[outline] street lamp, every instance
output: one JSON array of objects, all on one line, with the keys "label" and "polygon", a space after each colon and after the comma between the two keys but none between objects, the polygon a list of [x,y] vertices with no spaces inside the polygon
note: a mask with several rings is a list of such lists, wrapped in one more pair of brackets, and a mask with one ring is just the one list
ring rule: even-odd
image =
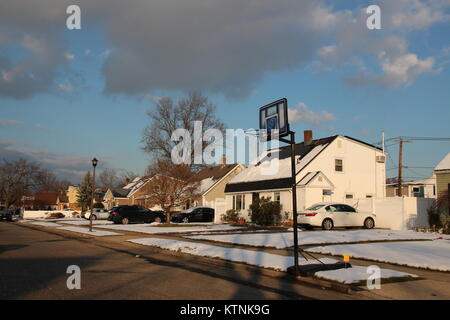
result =
[{"label": "street lamp", "polygon": [[95,158],[95,156],[92,160],[93,172],[93,177],[92,190],[91,209],[89,229],[90,232],[92,232],[93,210],[95,208],[93,208],[95,200],[95,173],[96,167],[98,163],[98,159]]}]

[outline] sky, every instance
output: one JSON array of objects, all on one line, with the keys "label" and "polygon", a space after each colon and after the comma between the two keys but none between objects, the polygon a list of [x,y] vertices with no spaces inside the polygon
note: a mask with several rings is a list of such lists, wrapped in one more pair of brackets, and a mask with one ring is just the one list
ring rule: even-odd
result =
[{"label": "sky", "polygon": [[[142,131],[151,122],[145,112],[153,110],[156,99],[167,96],[176,100],[192,90],[202,91],[217,107],[217,115],[230,128],[258,128],[258,108],[282,97],[288,98],[290,125],[301,141],[303,130],[313,130],[315,138],[341,134],[372,143],[380,141],[382,131],[390,138],[401,136],[450,137],[450,0],[345,1],[247,0],[129,0],[71,0],[0,0],[0,158],[11,159],[24,158],[37,161],[57,174],[76,183],[91,166],[90,161],[94,156],[100,160],[99,169],[129,170],[142,174],[152,157],[141,150]],[[440,160],[450,151],[450,142],[414,141],[405,145],[404,164],[415,168],[407,169],[404,175],[409,180],[427,177]],[[70,30],[66,27],[67,7],[75,3],[81,8],[81,30]],[[366,7],[377,4],[381,10],[381,30],[368,30]],[[388,144],[388,176],[396,175],[398,145]]]}]

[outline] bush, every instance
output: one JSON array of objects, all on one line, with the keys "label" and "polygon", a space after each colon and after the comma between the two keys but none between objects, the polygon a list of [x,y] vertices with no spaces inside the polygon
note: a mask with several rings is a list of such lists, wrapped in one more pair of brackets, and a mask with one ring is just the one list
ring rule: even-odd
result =
[{"label": "bush", "polygon": [[238,221],[239,217],[239,212],[235,210],[231,209],[226,211],[226,214],[221,215],[221,220],[225,222],[230,222],[235,223]]},{"label": "bush", "polygon": [[259,201],[255,202],[250,207],[251,212],[250,213],[251,221],[256,224],[261,226],[278,225],[281,221],[281,204],[270,200],[270,197],[262,197]]},{"label": "bush", "polygon": [[53,212],[49,214],[46,218],[46,219],[50,219],[63,218],[66,216],[63,213],[59,212]]}]

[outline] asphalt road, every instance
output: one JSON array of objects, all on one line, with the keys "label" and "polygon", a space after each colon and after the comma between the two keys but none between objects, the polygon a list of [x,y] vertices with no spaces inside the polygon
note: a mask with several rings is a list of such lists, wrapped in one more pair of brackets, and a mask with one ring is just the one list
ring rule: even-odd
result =
[{"label": "asphalt road", "polygon": [[[355,296],[295,283],[292,279],[267,276],[255,273],[253,269],[233,263],[211,264],[198,257],[187,255],[170,253],[159,249],[141,246],[125,241],[127,237],[91,237],[76,235],[50,228],[37,228],[15,223],[1,222],[0,227],[0,299],[165,299],[195,299],[206,300],[210,299],[233,300],[260,299],[355,299]],[[69,276],[66,272],[69,265],[78,265],[81,270],[81,289],[68,290],[66,283]]]}]

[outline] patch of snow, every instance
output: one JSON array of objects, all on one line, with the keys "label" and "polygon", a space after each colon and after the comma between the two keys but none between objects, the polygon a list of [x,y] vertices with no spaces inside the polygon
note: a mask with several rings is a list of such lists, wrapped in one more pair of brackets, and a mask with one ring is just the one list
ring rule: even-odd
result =
[{"label": "patch of snow", "polygon": [[[91,221],[83,219],[82,220],[72,221],[58,221],[64,224],[75,225],[89,225]],[[112,221],[104,220],[93,220],[92,223],[94,225],[109,225],[114,223]]]},{"label": "patch of snow", "polygon": [[226,225],[213,225],[195,226],[191,227],[188,225],[181,227],[160,227],[149,224],[135,224],[123,225],[117,224],[119,225],[100,225],[95,227],[114,230],[119,230],[135,232],[150,234],[169,233],[178,233],[201,232],[228,231],[243,229],[241,227],[237,227]]},{"label": "patch of snow", "polygon": [[[316,277],[328,280],[331,280],[342,283],[347,284],[357,283],[362,281],[366,281],[370,275],[367,272],[367,267],[358,266],[352,265],[352,268],[327,271],[323,271],[317,272],[313,275]],[[393,278],[400,278],[411,277],[416,278],[419,276],[412,274],[406,273],[388,269],[380,269],[382,279]]]},{"label": "patch of snow", "polygon": [[52,222],[30,222],[30,224],[42,226],[51,227],[60,227],[60,225],[56,223]]},{"label": "patch of snow", "polygon": [[352,257],[357,258],[362,258],[375,261],[391,263],[419,268],[425,268],[442,271],[450,271],[450,240],[435,240],[433,241],[376,243],[366,244],[338,245],[325,246],[309,248],[305,251],[317,253],[337,255],[348,254]]},{"label": "patch of snow", "polygon": [[[283,159],[273,156],[269,157],[260,157],[260,165],[252,165],[242,171],[233,178],[229,183],[237,183],[255,181],[259,181],[277,179],[291,177],[290,157]],[[297,169],[298,172],[302,170],[315,156],[328,146],[328,144],[323,144],[315,147],[303,157],[297,156],[295,157]],[[273,175],[268,173],[274,171]],[[272,168],[276,168],[278,170],[272,170]]]},{"label": "patch of snow", "polygon": [[[241,262],[266,268],[269,268],[282,271],[286,271],[288,267],[294,265],[294,258],[291,256],[285,256],[257,251],[234,248],[228,248],[203,244],[169,239],[145,238],[138,239],[133,239],[128,241],[139,244],[158,247],[164,249],[172,251],[178,251],[189,254],[207,257],[218,258],[231,261]],[[299,264],[306,264],[317,263],[317,261],[299,258]],[[335,259],[325,258],[321,260],[325,263],[336,263]]]},{"label": "patch of snow", "polygon": [[[228,248],[196,243],[180,241],[169,239],[145,238],[129,240],[128,241],[139,244],[157,247],[168,250],[186,253],[199,256],[224,259],[229,261],[246,263],[251,265],[283,271],[287,271],[287,268],[294,264],[294,258],[291,256],[285,256],[258,251],[249,250],[234,248]],[[362,280],[366,280],[369,276],[366,271],[366,267],[354,266],[352,268],[315,273],[316,276],[344,283],[354,283]],[[399,277],[404,277],[408,276],[417,277],[416,275],[404,273],[386,269],[381,269],[382,278]],[[313,264],[318,263],[316,260],[309,260],[299,257],[299,265]],[[336,263],[337,259],[323,258],[319,260],[327,264]]]},{"label": "patch of snow", "polygon": [[213,177],[211,177],[201,180],[199,188],[199,192],[202,194],[210,188],[215,182],[217,181],[211,178]]},{"label": "patch of snow", "polygon": [[[369,241],[402,240],[429,240],[444,236],[436,233],[424,233],[412,231],[371,230],[352,230],[348,231],[308,231],[298,232],[298,240],[300,245],[309,245],[335,243],[348,243]],[[283,233],[268,233],[246,234],[209,235],[198,235],[187,237],[194,239],[210,240],[227,243],[240,244],[252,246],[273,247],[280,249],[294,246],[292,232],[285,232]],[[446,237],[450,239],[450,235]]]},{"label": "patch of snow", "polygon": [[99,230],[95,230],[93,229],[91,233],[89,230],[90,229],[79,227],[59,227],[58,229],[75,232],[78,233],[86,234],[96,236],[111,236],[122,235],[119,233],[114,232]]}]

